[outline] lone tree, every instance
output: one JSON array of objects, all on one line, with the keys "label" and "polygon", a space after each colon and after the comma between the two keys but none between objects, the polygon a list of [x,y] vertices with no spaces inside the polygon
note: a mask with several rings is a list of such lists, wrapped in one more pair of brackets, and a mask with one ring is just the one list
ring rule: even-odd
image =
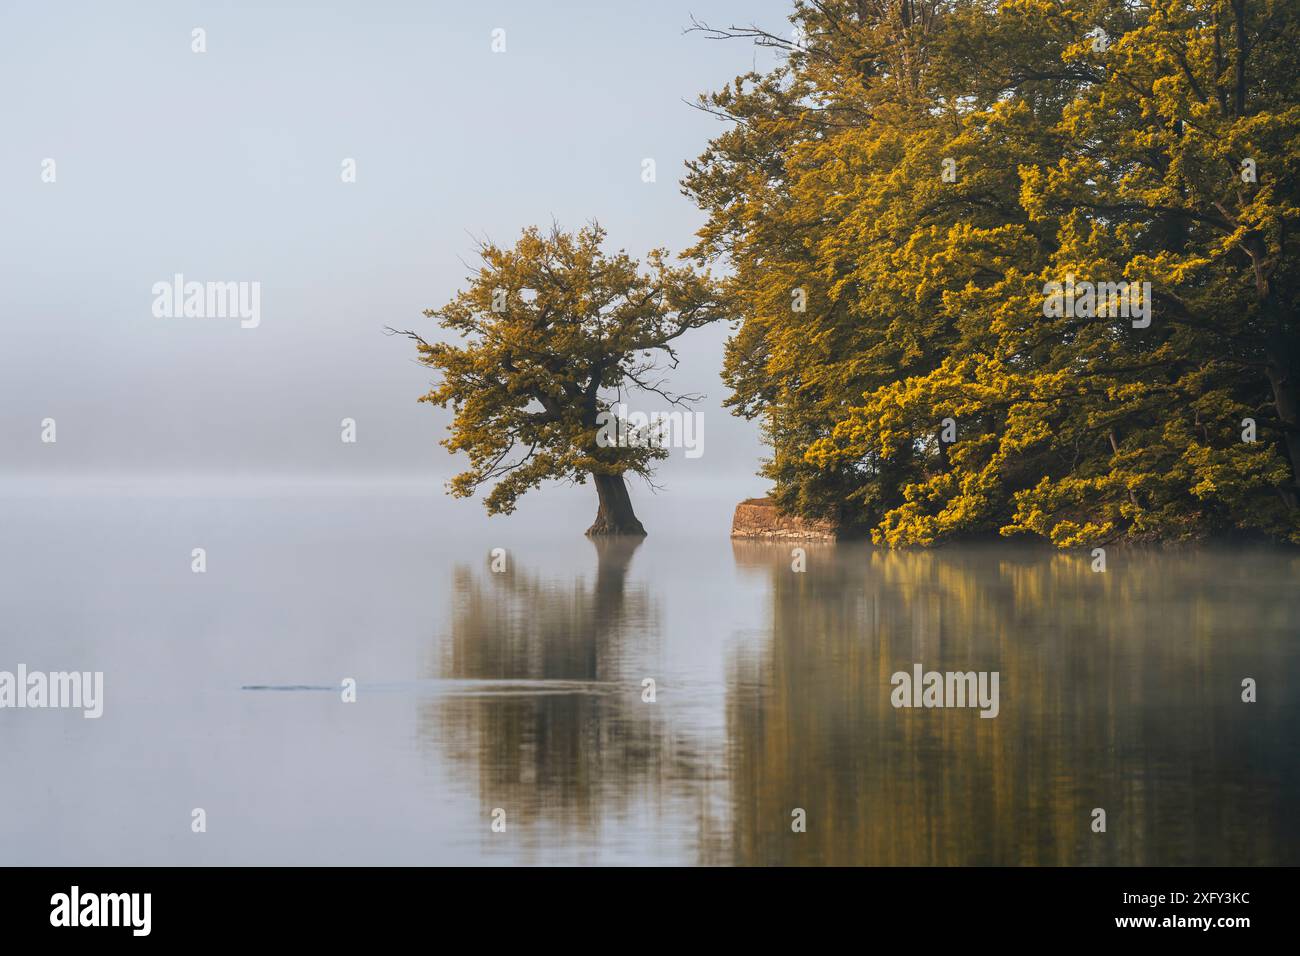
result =
[{"label": "lone tree", "polygon": [[686,332],[721,317],[709,276],[666,264],[664,250],[650,251],[644,268],[623,252],[607,256],[600,250],[606,231],[595,223],[572,234],[553,226],[548,234],[530,226],[510,250],[483,242],[478,249],[482,264],[463,291],[443,307],[424,312],[461,342],[429,342],[413,331],[396,332],[416,341],[420,362],[441,372],[441,381],[419,400],[454,409],[445,448],[469,455],[470,467],[450,480],[449,492],[456,497],[469,497],[485,484],[494,485],[484,499],[489,514],[512,513],[520,496],[548,478],[595,484],[600,506],[587,535],[645,535],[644,527],[634,514],[624,477],[628,472],[650,480],[655,462],[668,454],[651,435],[633,432],[631,442],[608,442],[611,401],[624,401],[628,392],[637,389],[684,408],[702,396],[669,394],[660,373],[679,364],[672,342]]}]

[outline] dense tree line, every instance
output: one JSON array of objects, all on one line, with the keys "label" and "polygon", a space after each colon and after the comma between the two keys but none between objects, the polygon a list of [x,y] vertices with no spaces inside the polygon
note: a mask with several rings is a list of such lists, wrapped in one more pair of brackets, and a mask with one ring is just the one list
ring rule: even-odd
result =
[{"label": "dense tree line", "polygon": [[760,419],[772,451],[764,469],[784,510],[859,526],[878,543],[903,546],[990,533],[1039,535],[1062,547],[1111,541],[1249,534],[1300,542],[1297,281],[1300,4],[1291,0],[800,0],[788,33],[700,24],[701,31],[783,49],[776,69],[745,75],[699,102],[727,125],[689,169],[682,187],[709,215],[692,255],[728,265],[721,311],[738,317],[723,370],[735,412]]}]

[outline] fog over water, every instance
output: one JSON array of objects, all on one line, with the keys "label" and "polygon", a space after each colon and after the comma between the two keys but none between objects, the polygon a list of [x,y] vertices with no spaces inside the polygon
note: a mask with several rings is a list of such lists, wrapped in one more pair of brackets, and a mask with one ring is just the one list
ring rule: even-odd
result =
[{"label": "fog over water", "polygon": [[[6,772],[0,776],[0,856],[13,863],[980,863],[1297,863],[1297,648],[1296,557],[1265,550],[1113,555],[1107,574],[1092,573],[1087,557],[1013,545],[885,554],[860,546],[808,546],[808,571],[792,573],[789,546],[728,541],[729,498],[666,497],[641,509],[650,534],[641,545],[593,544],[580,533],[594,506],[585,500],[497,522],[433,493],[389,490],[217,498],[117,494],[12,497],[0,557],[6,668],[104,670],[104,716],[89,721],[73,710],[3,711]],[[927,669],[999,671],[1001,711],[893,709],[890,676],[919,662]],[[1259,703],[1240,702],[1241,677],[1259,680]],[[207,548],[207,573],[190,573],[191,547]],[[1107,808],[1108,833],[1090,833],[1089,812]],[[807,833],[790,833],[792,809],[807,811]],[[193,808],[207,811],[207,833],[189,831]],[[491,550],[507,549],[506,571],[491,572]],[[342,703],[341,682],[357,680],[357,702]],[[506,810],[506,833],[489,829],[496,808]],[[656,680],[656,702],[642,700],[644,679]]]},{"label": "fog over water", "polygon": [[[1298,864],[1300,557],[1284,550],[1114,551],[1103,575],[1085,557],[1012,542],[882,554],[862,544],[807,545],[807,571],[792,570],[792,546],[729,540],[734,504],[765,492],[758,429],[722,409],[722,325],[685,336],[672,391],[705,393],[702,456],[673,451],[657,479],[663,491],[631,486],[646,541],[595,543],[582,536],[597,507],[591,486],[545,486],[505,518],[441,493],[458,463],[438,447],[448,415],[417,402],[431,375],[386,325],[433,331],[421,310],[448,301],[465,278],[477,236],[508,243],[528,224],[576,226],[595,216],[630,254],[687,247],[702,220],[676,183],[719,124],[684,103],[774,55],[681,33],[691,18],[788,30],[786,2],[434,4],[154,3],[126,18],[108,4],[14,3],[0,12],[0,82],[9,92],[0,160],[0,670],[104,672],[103,716],[67,709],[0,709],[0,864],[864,863],[869,864]],[[894,709],[890,678],[920,663],[926,670],[999,672],[998,718],[969,709]],[[260,321],[154,317],[151,287],[174,277],[261,284]],[[1095,807],[1108,810],[1107,834],[1088,830]],[[1259,681],[1258,702],[1240,701],[1245,677]],[[496,27],[507,29],[507,53],[489,51]],[[191,29],[202,26],[209,49],[191,53]],[[356,421],[357,442],[340,442],[342,419]],[[341,183],[340,164],[351,157],[358,181]],[[643,159],[656,159],[657,181],[642,182]],[[56,160],[57,181],[41,182],[44,159]],[[206,833],[190,830],[195,808],[206,811]],[[792,833],[791,812],[802,809],[808,831]]]},{"label": "fog over water", "polygon": [[[10,91],[0,152],[0,301],[5,333],[0,353],[0,475],[426,478],[453,474],[455,465],[437,445],[448,415],[415,401],[431,382],[408,340],[383,335],[386,325],[438,335],[422,310],[443,305],[463,284],[481,237],[509,245],[528,225],[576,227],[596,218],[609,230],[609,244],[639,258],[658,245],[676,253],[691,245],[704,215],[679,191],[678,180],[722,124],[687,104],[775,54],[682,33],[692,20],[763,22],[788,31],[784,1],[620,4],[594,2],[461,4],[414,2],[302,4],[248,0],[212,5],[145,0],[126,18],[116,6],[87,2],[8,4],[0,15],[0,82]],[[705,393],[705,455],[683,471],[681,460],[667,462],[664,479],[751,475],[760,452],[756,428],[721,411],[720,351],[728,329],[720,325],[684,337],[672,391]],[[155,318],[153,286],[179,274],[187,281],[260,283],[260,322],[246,329],[238,318]],[[355,419],[359,441],[340,446],[340,420]],[[57,445],[39,442],[45,418],[57,421]],[[191,31],[205,28],[207,53],[191,52]],[[506,52],[492,53],[492,30],[505,29]],[[342,182],[343,162],[355,160],[356,182]],[[655,161],[655,182],[642,182],[643,160]],[[54,161],[55,182],[41,181],[46,158]]]}]

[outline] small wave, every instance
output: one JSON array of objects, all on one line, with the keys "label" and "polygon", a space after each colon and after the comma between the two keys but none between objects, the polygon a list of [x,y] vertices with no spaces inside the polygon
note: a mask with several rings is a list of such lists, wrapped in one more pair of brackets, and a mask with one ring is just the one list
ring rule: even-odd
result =
[{"label": "small wave", "polygon": [[[429,679],[405,682],[358,683],[357,689],[361,691],[432,693],[447,696],[526,696],[549,695],[602,695],[625,691],[640,691],[640,684],[629,683],[548,679],[521,679],[499,680],[475,679]],[[292,684],[249,684],[240,686],[242,691],[271,691],[282,692],[305,691],[340,691],[340,685]]]}]

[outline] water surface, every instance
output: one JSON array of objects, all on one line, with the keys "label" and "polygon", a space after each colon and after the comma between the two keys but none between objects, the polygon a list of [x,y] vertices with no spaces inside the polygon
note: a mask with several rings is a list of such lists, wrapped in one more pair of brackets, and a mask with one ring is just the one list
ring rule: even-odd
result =
[{"label": "water surface", "polygon": [[[105,716],[91,721],[72,711],[0,711],[0,864],[560,864],[1298,864],[1300,554],[1268,549],[1212,549],[1178,554],[1112,551],[1105,574],[1091,572],[1089,558],[1010,543],[891,554],[856,545],[807,545],[807,571],[792,571],[791,546],[729,541],[730,500],[666,495],[637,503],[651,534],[641,545],[591,543],[580,535],[593,509],[582,495],[548,499],[512,519],[483,519],[472,505],[405,488],[215,496],[122,491],[0,497],[0,668],[104,670]],[[889,677],[919,661],[928,670],[999,671],[1000,715],[986,720],[970,709],[894,710]],[[208,572],[191,573],[191,548],[207,548]],[[1258,681],[1258,703],[1240,701],[1244,677]],[[207,811],[207,833],[190,832],[194,807]],[[344,678],[358,681],[357,703],[340,700]],[[1091,832],[1091,812],[1106,809],[1107,832]],[[507,549],[506,571],[490,570],[495,547]],[[791,832],[794,809],[806,812],[807,832]],[[505,832],[492,832],[493,810],[504,810]]]}]

